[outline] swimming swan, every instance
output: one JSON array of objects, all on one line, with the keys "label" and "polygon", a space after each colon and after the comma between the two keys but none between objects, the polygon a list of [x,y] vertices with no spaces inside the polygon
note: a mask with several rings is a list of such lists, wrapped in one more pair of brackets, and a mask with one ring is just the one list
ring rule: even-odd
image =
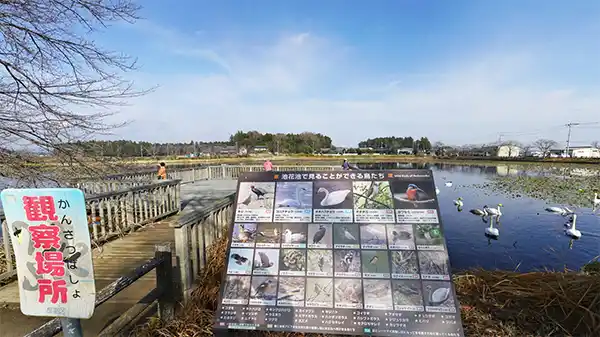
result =
[{"label": "swimming swan", "polygon": [[580,231],[576,229],[576,219],[577,217],[574,213],[573,217],[573,221],[572,224],[569,228],[565,230],[565,235],[577,239],[579,239],[581,236],[582,235]]},{"label": "swimming swan", "polygon": [[299,208],[303,208],[303,204],[301,200],[301,195],[302,197],[301,191],[306,191],[306,188],[302,187],[297,187],[296,190],[296,199],[286,199],[282,201],[278,204],[278,207],[288,207]]},{"label": "swimming swan", "polygon": [[317,194],[320,193],[325,193],[325,197],[321,200],[320,205],[323,206],[333,206],[341,204],[345,200],[347,196],[351,191],[352,190],[341,190],[330,192],[329,192],[326,188],[322,187],[318,189]]},{"label": "swimming swan", "polygon": [[498,203],[498,208],[490,208],[486,205],[485,207],[484,205],[484,211],[489,215],[496,216],[500,216],[502,215],[501,208],[504,206],[500,203],[499,205]]}]

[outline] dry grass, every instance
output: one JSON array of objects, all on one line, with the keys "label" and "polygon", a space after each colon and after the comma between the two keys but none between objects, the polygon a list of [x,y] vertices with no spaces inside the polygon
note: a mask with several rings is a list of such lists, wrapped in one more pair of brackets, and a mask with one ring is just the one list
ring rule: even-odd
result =
[{"label": "dry grass", "polygon": [[[543,272],[521,273],[501,271],[487,271],[478,269],[456,275],[454,280],[460,302],[464,328],[467,336],[505,336],[509,337],[542,336],[600,336],[600,277],[572,272]],[[225,258],[222,252],[226,249],[227,241],[223,239],[213,246],[209,252],[207,267],[201,277],[201,285],[193,294],[193,300],[179,314],[177,319],[163,324],[157,319],[152,319],[136,331],[135,336],[176,336],[181,337],[210,336],[213,316],[217,306],[217,299],[222,273],[225,267]],[[313,334],[250,332],[238,332],[235,336],[324,336]]]},{"label": "dry grass", "polygon": [[[7,267],[6,258],[6,252],[5,252],[2,240],[0,238],[0,274],[2,274],[7,271],[8,271]],[[12,281],[12,279],[6,279],[8,280],[0,281],[0,286],[1,286],[8,283]],[[13,267],[14,268],[16,268],[14,254],[12,255]]]}]

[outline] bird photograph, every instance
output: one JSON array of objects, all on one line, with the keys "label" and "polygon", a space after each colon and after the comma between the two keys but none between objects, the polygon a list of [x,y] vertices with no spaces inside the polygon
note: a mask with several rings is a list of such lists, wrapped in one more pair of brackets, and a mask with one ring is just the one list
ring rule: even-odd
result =
[{"label": "bird photograph", "polygon": [[258,234],[257,229],[257,223],[235,223],[233,227],[232,237],[232,241],[231,246],[234,247],[250,247],[254,246],[255,238]]},{"label": "bird photograph", "polygon": [[342,276],[361,277],[361,250],[334,250],[334,276]]},{"label": "bird photograph", "polygon": [[329,278],[312,278],[308,277],[310,278],[306,278],[306,284],[305,288],[306,296],[306,307],[318,307],[333,308],[333,279]]},{"label": "bird photograph", "polygon": [[409,308],[416,309],[423,308],[424,305],[423,300],[423,295],[420,281],[406,280],[392,280],[393,303],[396,309],[403,308]]},{"label": "bird photograph", "polygon": [[254,275],[277,275],[279,266],[279,256],[280,250],[276,249],[257,249],[254,258],[254,263],[252,267]]},{"label": "bird photograph", "polygon": [[279,277],[279,286],[277,296],[277,306],[304,306],[305,300],[305,277]]},{"label": "bird photograph", "polygon": [[418,266],[417,255],[415,251],[391,251],[391,260],[392,264],[391,269],[392,278],[418,278],[419,270]]},{"label": "bird photograph", "polygon": [[280,253],[279,274],[282,275],[296,275],[303,276],[305,275],[307,263],[306,250],[302,249],[281,249]]},{"label": "bird photograph", "polygon": [[276,184],[275,203],[275,208],[312,209],[312,197],[313,193],[312,188],[312,182],[279,182]]},{"label": "bird photograph", "polygon": [[250,295],[251,280],[251,276],[242,276],[228,275],[225,280],[225,284],[222,299],[222,304],[248,304],[249,295]]},{"label": "bird photograph", "polygon": [[330,250],[309,249],[307,252],[307,276],[333,276],[333,252]]},{"label": "bird photograph", "polygon": [[352,181],[315,181],[313,188],[313,209],[353,209],[352,192]]},{"label": "bird photograph", "polygon": [[274,200],[275,182],[243,182],[239,184],[237,203],[238,209],[259,209],[263,208],[268,209],[273,209]]},{"label": "bird photograph", "polygon": [[376,248],[383,248],[387,249],[386,225],[382,224],[361,224],[359,228],[360,228],[360,244],[363,249]]},{"label": "bird photograph", "polygon": [[451,286],[450,282],[429,281],[425,281],[422,283],[424,291],[424,303],[426,307],[437,307],[454,308],[454,310],[456,306],[452,294]]},{"label": "bird photograph", "polygon": [[252,277],[250,297],[250,304],[255,304],[276,305],[278,281],[276,277],[267,277],[256,276]]},{"label": "bird photograph", "polygon": [[405,249],[410,250],[415,249],[415,245],[413,229],[413,225],[396,225],[388,224],[386,227],[387,231],[388,243],[389,249]]},{"label": "bird photograph", "polygon": [[389,182],[385,181],[355,181],[352,183],[354,204],[354,209],[393,209],[393,200]]},{"label": "bird photograph", "polygon": [[336,308],[363,308],[363,300],[362,283],[360,279],[344,279],[336,278],[334,282],[334,300]]},{"label": "bird photograph", "polygon": [[422,224],[417,224],[415,230],[415,237],[416,245],[426,246],[439,245],[443,245],[444,241],[443,235],[441,229],[440,225]]},{"label": "bird photograph", "polygon": [[419,267],[421,275],[441,275],[445,279],[449,279],[449,262],[447,253],[444,251],[419,251],[418,253]]},{"label": "bird photograph", "polygon": [[363,277],[371,277],[388,278],[390,277],[389,258],[388,250],[361,250],[361,260]]},{"label": "bird photograph", "polygon": [[279,247],[281,242],[281,224],[267,222],[269,223],[259,223],[257,226],[257,233],[261,233],[255,237],[256,247]]},{"label": "bird photograph", "polygon": [[306,248],[307,238],[307,224],[299,223],[288,223],[282,225],[282,235],[281,242],[283,247],[291,247]]},{"label": "bird photograph", "polygon": [[332,224],[323,224],[309,223],[308,226],[308,240],[307,242],[308,248],[333,248]]},{"label": "bird photograph", "polygon": [[252,260],[254,251],[253,249],[235,248],[230,249],[227,271],[228,274],[249,275],[251,274],[252,266]]},{"label": "bird photograph", "polygon": [[372,309],[389,310],[393,309],[393,304],[391,284],[390,280],[385,280],[363,279],[363,289],[364,305],[365,309]]},{"label": "bird photograph", "polygon": [[334,247],[341,248],[347,247],[358,248],[360,247],[359,237],[359,228],[358,224],[334,224],[333,229],[334,227],[333,239]]},{"label": "bird photograph", "polygon": [[430,209],[435,207],[435,188],[433,182],[420,182],[419,184],[404,182],[406,181],[393,181],[391,184],[392,191],[395,204],[395,208],[402,209]]}]

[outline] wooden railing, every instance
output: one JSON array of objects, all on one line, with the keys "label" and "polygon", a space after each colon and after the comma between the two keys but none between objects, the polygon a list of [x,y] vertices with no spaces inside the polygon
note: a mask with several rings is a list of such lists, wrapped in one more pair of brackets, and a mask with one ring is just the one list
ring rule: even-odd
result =
[{"label": "wooden railing", "polygon": [[[173,278],[173,273],[172,256],[170,243],[162,245],[157,245],[154,259],[149,260],[135,269],[128,275],[119,278],[104,288],[96,294],[96,308],[113,297],[142,277],[153,270],[156,270],[156,287],[152,290],[137,303],[133,306],[100,332],[99,337],[111,337],[124,334],[128,328],[134,327],[137,322],[144,318],[158,305],[158,316],[163,322],[167,322],[174,317],[176,300]],[[26,337],[46,337],[53,336],[62,331],[61,321],[56,317],[25,336]]]},{"label": "wooden railing", "polygon": [[[115,237],[126,234],[136,228],[179,212],[181,207],[180,192],[180,180],[166,180],[118,191],[86,197],[86,204],[90,229],[92,244],[98,246]],[[0,266],[0,282],[17,274],[14,268],[14,258],[10,241],[10,232],[5,220],[4,214],[0,213],[0,219],[2,223],[2,244],[0,244]]]},{"label": "wooden railing", "polygon": [[234,193],[206,208],[183,216],[177,223],[173,224],[175,240],[175,250],[177,258],[180,284],[179,288],[182,293],[182,298],[185,303],[190,297],[193,285],[199,275],[199,271],[205,266],[207,249],[222,235],[223,229],[227,227],[232,218],[235,193]]}]

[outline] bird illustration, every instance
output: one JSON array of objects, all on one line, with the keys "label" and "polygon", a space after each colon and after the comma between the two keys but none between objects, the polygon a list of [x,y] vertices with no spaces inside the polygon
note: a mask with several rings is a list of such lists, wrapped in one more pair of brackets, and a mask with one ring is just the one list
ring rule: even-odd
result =
[{"label": "bird illustration", "polygon": [[280,202],[277,206],[280,207],[303,208],[302,198],[302,191],[306,191],[307,189],[303,187],[298,187],[296,190],[296,199],[286,199]]},{"label": "bird illustration", "polygon": [[268,279],[264,281],[257,286],[255,288],[254,298],[263,298],[265,293],[274,283],[272,279]]},{"label": "bird illustration", "polygon": [[341,262],[345,272],[348,272],[354,258],[354,254],[353,251],[348,251],[343,258]]},{"label": "bird illustration", "polygon": [[243,201],[241,203],[247,206],[249,205],[252,199],[252,194],[249,194],[247,198]]},{"label": "bird illustration", "polygon": [[238,239],[242,242],[247,242],[253,239],[257,234],[261,234],[262,233],[257,233],[256,229],[254,229],[246,228],[244,224],[239,224],[240,230],[238,234]]},{"label": "bird illustration", "polygon": [[425,200],[430,199],[429,195],[415,184],[409,184],[406,191],[407,200],[412,201],[421,201]]},{"label": "bird illustration", "polygon": [[329,192],[325,187],[321,187],[317,190],[317,194],[321,193],[325,193],[325,197],[321,200],[320,205],[325,207],[329,207],[338,205],[344,202],[351,190],[341,190]]},{"label": "bird illustration", "polygon": [[236,264],[241,265],[245,264],[248,260],[249,259],[239,254],[235,253],[232,254],[231,255],[231,259],[232,257],[233,261],[234,259]]},{"label": "bird illustration", "polygon": [[366,198],[370,198],[376,196],[379,192],[379,182],[372,182],[369,187],[365,195]]},{"label": "bird illustration", "polygon": [[13,234],[17,239],[17,241],[20,245],[22,242],[22,228],[18,228],[15,225],[14,229]]},{"label": "bird illustration", "polygon": [[265,252],[258,252],[259,258],[259,260],[255,260],[255,264],[254,268],[257,269],[267,269],[273,266],[275,262],[270,261],[269,257],[268,256]]},{"label": "bird illustration", "polygon": [[325,264],[324,256],[321,255],[319,258],[318,262],[317,263],[318,267],[321,272],[323,272],[324,262]]},{"label": "bird illustration", "polygon": [[445,287],[439,288],[432,292],[432,287],[428,285],[426,288],[428,292],[428,302],[429,306],[438,306],[442,304],[448,300],[450,296],[450,288]]},{"label": "bird illustration", "polygon": [[[362,228],[372,236],[374,240],[380,240],[380,238],[386,239],[385,238],[385,233],[377,229],[372,226],[366,225],[368,226],[363,226]],[[363,240],[364,242],[364,237]]]},{"label": "bird illustration", "polygon": [[343,226],[342,229],[344,237],[348,240],[353,241],[357,241],[357,240],[348,229],[346,226]]},{"label": "bird illustration", "polygon": [[375,273],[377,273],[377,263],[379,259],[378,255],[374,255],[369,261],[369,264],[375,267]]},{"label": "bird illustration", "polygon": [[410,232],[402,231],[398,232],[394,230],[393,232],[392,230],[392,242],[394,242],[404,240],[408,240],[412,238],[412,236]]},{"label": "bird illustration", "polygon": [[318,229],[313,236],[312,242],[313,244],[317,244],[322,240],[326,233],[326,228],[324,225],[320,224]]},{"label": "bird illustration", "polygon": [[252,192],[257,195],[257,199],[259,199],[262,197],[264,200],[264,197],[268,192],[262,188],[256,187],[253,185],[250,186]]},{"label": "bird illustration", "polygon": [[303,233],[293,233],[288,227],[286,230],[285,228],[283,235],[284,243],[305,243],[306,241],[306,235]]}]

